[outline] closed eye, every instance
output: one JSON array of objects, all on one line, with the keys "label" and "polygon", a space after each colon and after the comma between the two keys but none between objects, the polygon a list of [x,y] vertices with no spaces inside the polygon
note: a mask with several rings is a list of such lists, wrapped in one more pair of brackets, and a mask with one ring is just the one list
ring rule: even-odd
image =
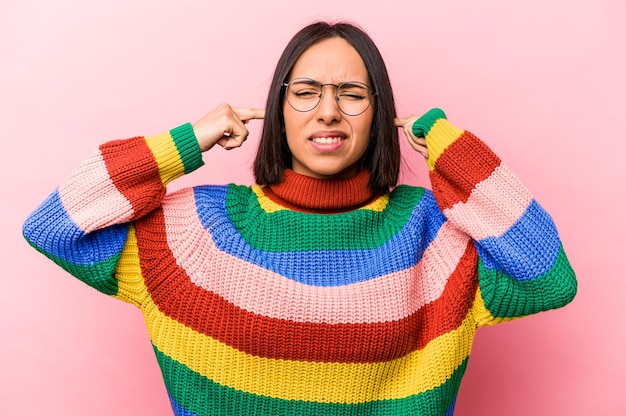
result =
[{"label": "closed eye", "polygon": [[299,91],[296,91],[295,90],[294,95],[300,98],[317,97],[319,96],[319,92],[318,91],[308,90],[303,90]]},{"label": "closed eye", "polygon": [[365,99],[367,97],[364,95],[348,92],[344,92],[346,93],[342,93],[338,96],[342,99],[345,99],[353,101],[356,101]]}]

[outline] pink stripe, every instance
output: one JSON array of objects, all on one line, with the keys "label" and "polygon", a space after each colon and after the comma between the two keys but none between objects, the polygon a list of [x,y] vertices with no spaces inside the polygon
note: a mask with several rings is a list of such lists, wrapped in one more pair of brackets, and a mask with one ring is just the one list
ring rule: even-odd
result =
[{"label": "pink stripe", "polygon": [[132,217],[134,212],[131,204],[118,190],[111,179],[100,151],[96,151],[86,160],[73,171],[71,175],[59,188],[59,195],[64,208],[76,225],[86,233],[113,224],[129,221]]},{"label": "pink stripe", "polygon": [[[208,232],[204,230],[196,214],[194,197],[191,191],[182,191],[167,198],[164,205],[168,243],[178,263],[185,271],[193,283],[220,296],[244,310],[267,317],[292,321],[335,324],[342,323],[371,323],[392,321],[402,319],[412,314],[425,305],[439,298],[450,276],[466,249],[468,237],[447,223],[442,226],[436,238],[427,249],[420,263],[411,268],[352,285],[335,287],[320,287],[305,285],[255,265],[243,261],[216,248]],[[250,287],[254,287],[262,296],[250,296]]]},{"label": "pink stripe", "polygon": [[502,163],[494,170],[490,176],[476,185],[466,202],[456,204],[451,208],[444,210],[446,217],[459,226],[475,240],[480,240],[487,237],[498,237],[508,230],[524,213],[532,200],[531,194],[513,173]]}]

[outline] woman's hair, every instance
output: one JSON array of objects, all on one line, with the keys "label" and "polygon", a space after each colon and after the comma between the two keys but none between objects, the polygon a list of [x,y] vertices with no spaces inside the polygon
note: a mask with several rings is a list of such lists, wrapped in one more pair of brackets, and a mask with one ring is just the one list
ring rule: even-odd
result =
[{"label": "woman's hair", "polygon": [[278,184],[282,179],[284,169],[292,167],[292,156],[285,137],[283,108],[284,94],[283,83],[287,82],[292,68],[303,52],[320,41],[336,37],[342,38],[352,45],[360,55],[364,63],[374,90],[376,94],[373,103],[374,114],[368,146],[360,161],[360,166],[369,169],[370,173],[369,187],[376,193],[384,193],[397,184],[400,164],[400,148],[398,140],[398,132],[394,122],[396,112],[392,90],[385,64],[379,50],[369,36],[362,30],[352,24],[343,22],[335,23],[317,22],[302,29],[293,37],[284,50],[277,64],[269,91],[263,128],[260,142],[254,165],[254,174],[258,185]]}]

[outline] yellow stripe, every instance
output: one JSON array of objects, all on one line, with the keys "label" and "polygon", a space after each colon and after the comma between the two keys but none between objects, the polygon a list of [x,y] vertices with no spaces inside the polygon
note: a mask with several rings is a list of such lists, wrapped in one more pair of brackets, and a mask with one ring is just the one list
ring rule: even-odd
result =
[{"label": "yellow stripe", "polygon": [[388,194],[387,194],[377,198],[369,204],[361,208],[361,209],[370,210],[378,212],[382,212],[387,207],[389,200]]},{"label": "yellow stripe", "polygon": [[116,277],[118,281],[118,293],[114,297],[127,302],[140,306],[148,296],[147,288],[144,286],[143,278],[139,264],[139,256],[136,236],[134,227],[130,226],[127,241],[122,253],[116,269]]},{"label": "yellow stripe", "polygon": [[[252,185],[252,190],[256,195],[259,203],[261,207],[264,211],[268,213],[272,213],[287,209],[273,201],[266,196],[262,187],[258,185]],[[387,206],[389,201],[388,195],[384,195],[376,199],[367,205],[361,208],[362,209],[370,210],[378,212],[382,212]]]},{"label": "yellow stripe", "polygon": [[492,325],[499,323],[506,322],[516,319],[516,317],[510,318],[497,318],[492,315],[486,307],[479,287],[476,294],[472,309],[472,313],[476,322],[477,327]]},{"label": "yellow stripe", "polygon": [[451,143],[453,143],[464,131],[454,126],[447,120],[442,118],[437,120],[430,130],[426,137],[427,147],[429,156],[426,160],[430,170],[434,170],[435,163],[439,157]]},{"label": "yellow stripe", "polygon": [[184,164],[179,154],[174,141],[169,132],[166,132],[161,134],[145,138],[147,144],[151,151],[158,165],[159,170],[162,183],[165,187],[170,182],[184,174]]},{"label": "yellow stripe", "polygon": [[430,390],[444,383],[469,355],[475,328],[469,315],[458,328],[433,340],[425,348],[393,361],[380,363],[330,363],[295,361],[263,358],[244,353],[205,335],[201,334],[162,314],[155,306],[146,318],[149,332],[154,346],[165,354],[196,372],[221,385],[248,393],[287,400],[353,404],[379,400],[401,399]]},{"label": "yellow stripe", "polygon": [[258,185],[252,185],[252,190],[256,195],[259,203],[261,207],[264,211],[268,213],[272,213],[287,209],[274,202],[266,196],[264,192],[262,187]]}]

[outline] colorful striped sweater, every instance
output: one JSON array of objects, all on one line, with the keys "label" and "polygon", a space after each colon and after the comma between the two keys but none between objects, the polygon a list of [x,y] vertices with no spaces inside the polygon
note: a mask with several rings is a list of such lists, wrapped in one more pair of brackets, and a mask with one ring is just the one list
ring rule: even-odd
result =
[{"label": "colorful striped sweater", "polygon": [[432,110],[413,124],[414,133],[427,139],[432,190],[402,185],[382,197],[369,193],[367,170],[348,180],[319,181],[288,171],[279,186],[200,186],[166,194],[167,183],[203,165],[201,154],[191,126],[186,124],[161,135],[109,142],[99,147],[27,220],[22,231],[29,243],[78,278],[102,292],[134,304],[141,308],[175,415],[451,415],[477,328],[565,305],[575,297],[577,284],[552,220],[495,154],[475,136],[450,124],[440,110]]}]

